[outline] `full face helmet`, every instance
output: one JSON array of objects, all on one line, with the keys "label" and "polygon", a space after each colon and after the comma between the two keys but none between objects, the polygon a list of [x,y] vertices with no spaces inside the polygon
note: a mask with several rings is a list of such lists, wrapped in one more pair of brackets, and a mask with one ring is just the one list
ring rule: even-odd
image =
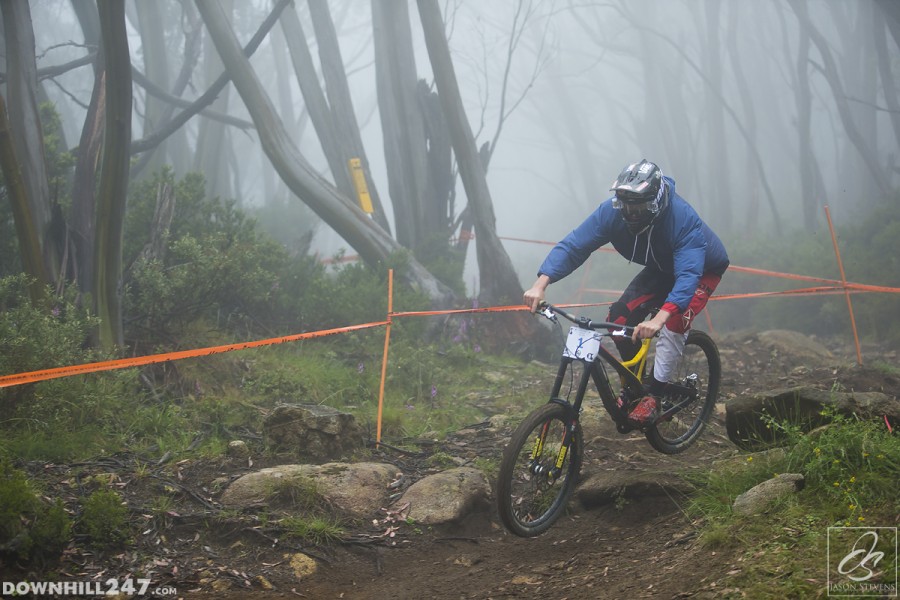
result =
[{"label": "full face helmet", "polygon": [[662,172],[656,164],[643,159],[641,161],[627,166],[614,181],[610,190],[616,192],[612,203],[614,208],[620,211],[623,219],[632,233],[639,233],[648,227],[660,212],[666,208],[668,199]]}]

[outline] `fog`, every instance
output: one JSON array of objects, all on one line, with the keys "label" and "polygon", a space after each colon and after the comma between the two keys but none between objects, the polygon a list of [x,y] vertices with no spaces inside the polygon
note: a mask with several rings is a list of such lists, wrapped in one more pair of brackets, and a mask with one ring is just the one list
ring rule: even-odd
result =
[{"label": "fog", "polygon": [[[723,238],[788,235],[792,231],[823,228],[827,204],[839,223],[896,199],[900,130],[895,120],[900,52],[880,3],[873,0],[757,0],[753,2],[718,2],[714,0],[650,0],[495,2],[463,0],[441,4],[461,96],[478,145],[494,141],[487,177],[500,237],[552,241],[560,239],[608,195],[609,184],[624,165],[644,157],[656,162]],[[393,222],[378,104],[370,3],[359,0],[330,1],[355,111],[375,183]],[[227,163],[204,168],[211,189],[251,208],[291,196],[265,157],[255,130],[230,127],[223,132]],[[252,58],[252,65],[303,155],[328,179],[329,170],[284,48],[284,32],[276,26]],[[84,56],[83,35],[69,0],[31,0],[38,69]],[[43,81],[46,93],[61,113],[68,147],[77,145],[93,82],[89,65]],[[169,60],[167,89],[181,67],[189,24],[181,1],[161,0],[157,5]],[[203,117],[194,117],[154,160],[173,165],[179,174],[203,164],[197,155]],[[273,2],[233,2],[233,27],[243,44],[272,9]],[[505,239],[504,244],[523,281],[527,283],[548,247]],[[129,41],[133,66],[149,77],[155,68],[147,59],[137,4],[128,1]],[[205,91],[216,63],[213,46],[204,38],[201,60],[183,96],[190,100]],[[430,84],[433,80],[415,2],[409,4],[417,72]],[[132,138],[145,135],[148,114],[161,108],[136,84]],[[328,256],[348,245],[323,222],[317,222],[312,250]],[[249,122],[248,111],[230,84],[215,109]],[[311,46],[315,44],[306,3],[295,3]],[[457,185],[456,215],[466,206],[462,184]],[[300,231],[318,221],[308,212],[295,227]],[[814,33],[800,19],[807,11]],[[475,266],[470,256],[467,283]]]}]

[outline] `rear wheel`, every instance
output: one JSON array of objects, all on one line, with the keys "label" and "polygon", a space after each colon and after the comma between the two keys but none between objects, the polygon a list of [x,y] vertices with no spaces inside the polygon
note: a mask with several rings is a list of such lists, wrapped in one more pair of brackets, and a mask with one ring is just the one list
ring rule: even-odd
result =
[{"label": "rear wheel", "polygon": [[680,453],[694,443],[702,432],[714,407],[718,394],[721,376],[721,364],[718,349],[713,339],[704,332],[693,329],[689,334],[681,361],[670,380],[678,384],[685,393],[669,394],[661,399],[660,414],[664,413],[672,407],[684,404],[682,408],[670,417],[646,429],[645,434],[650,444],[658,451],[668,454]]},{"label": "rear wheel", "polygon": [[499,473],[497,496],[499,513],[503,523],[511,532],[524,537],[536,536],[544,532],[562,515],[574,489],[581,464],[583,448],[582,431],[577,419],[569,448],[561,462],[559,461],[563,438],[574,417],[564,405],[549,403],[530,414],[515,431],[504,451]]}]

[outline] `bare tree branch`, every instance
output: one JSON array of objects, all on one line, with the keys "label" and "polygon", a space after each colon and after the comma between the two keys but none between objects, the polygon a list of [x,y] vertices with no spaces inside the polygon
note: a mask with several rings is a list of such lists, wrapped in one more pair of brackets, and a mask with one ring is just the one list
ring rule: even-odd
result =
[{"label": "bare tree branch", "polygon": [[[227,69],[202,96],[193,102],[192,108],[186,109],[174,117],[165,127],[142,139],[133,141],[131,145],[131,154],[137,154],[153,149],[183,125],[201,110],[212,103],[231,78]],[[278,0],[272,11],[245,47],[242,54],[249,58],[254,53],[278,19],[283,10],[292,0]]]}]

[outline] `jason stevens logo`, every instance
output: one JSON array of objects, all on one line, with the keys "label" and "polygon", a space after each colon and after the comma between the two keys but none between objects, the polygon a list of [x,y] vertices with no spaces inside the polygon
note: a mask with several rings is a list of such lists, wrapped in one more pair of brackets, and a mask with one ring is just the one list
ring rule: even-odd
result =
[{"label": "jason stevens logo", "polygon": [[829,597],[839,596],[896,598],[898,594],[898,531],[896,527],[829,527],[828,532],[828,575],[827,580]]}]

